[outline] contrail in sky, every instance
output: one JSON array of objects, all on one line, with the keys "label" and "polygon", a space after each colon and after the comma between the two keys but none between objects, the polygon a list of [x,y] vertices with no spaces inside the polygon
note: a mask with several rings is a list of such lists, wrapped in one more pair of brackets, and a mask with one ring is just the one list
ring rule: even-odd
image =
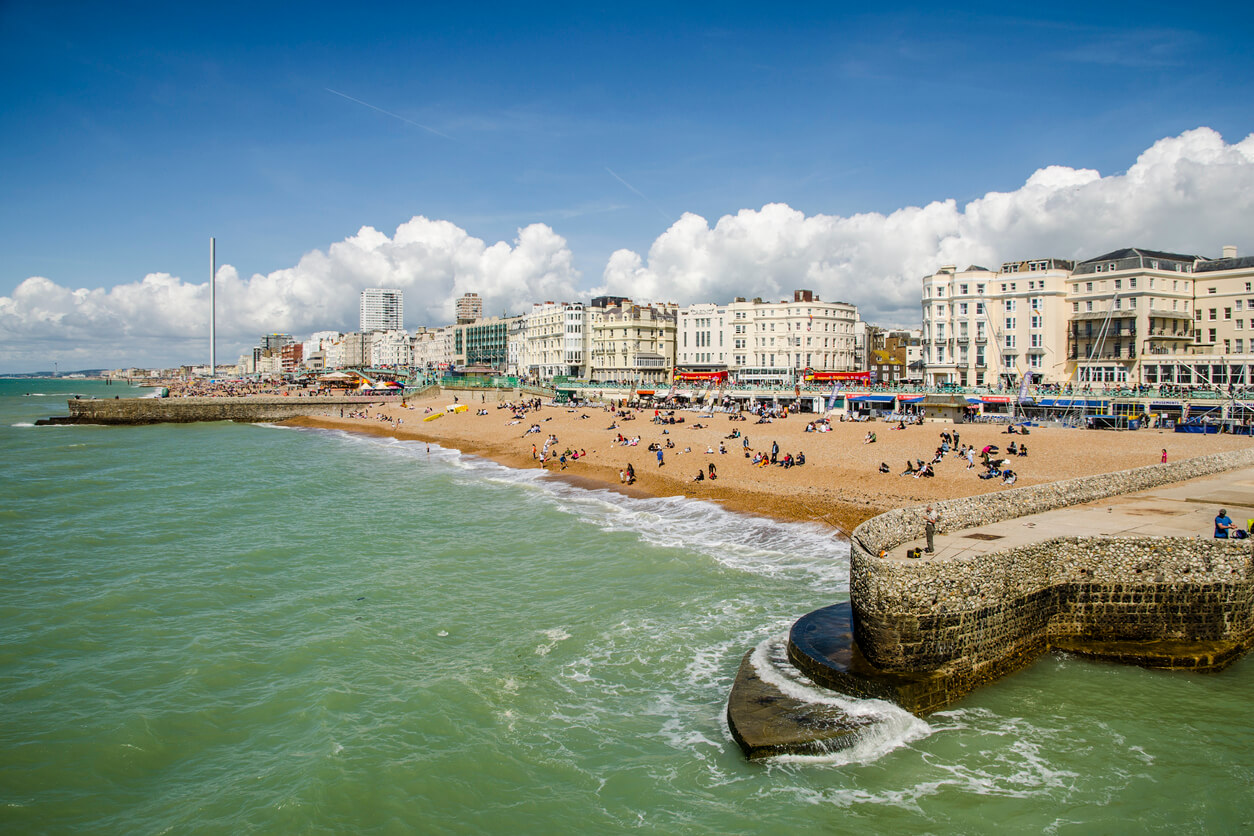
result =
[{"label": "contrail in sky", "polygon": [[408,124],[444,138],[452,140],[451,137],[431,127],[418,123],[394,113],[388,111],[366,102],[330,88],[323,88],[328,92],[337,95]]},{"label": "contrail in sky", "polygon": [[639,196],[657,210],[668,223],[673,223],[675,219],[663,210],[653,201],[637,189],[608,167],[604,167],[607,172],[632,192]]}]

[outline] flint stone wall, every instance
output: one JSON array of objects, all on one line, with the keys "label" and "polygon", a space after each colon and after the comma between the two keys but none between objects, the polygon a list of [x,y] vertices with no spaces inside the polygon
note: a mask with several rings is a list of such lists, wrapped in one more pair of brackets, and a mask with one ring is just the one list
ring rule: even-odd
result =
[{"label": "flint stone wall", "polygon": [[[123,425],[231,420],[244,422],[281,421],[292,417],[317,415],[338,416],[341,410],[356,409],[366,404],[382,402],[383,398],[246,396],[217,398],[211,397],[103,399],[80,399],[68,401],[71,419],[73,423]],[[385,399],[396,402],[400,398]]]},{"label": "flint stone wall", "polygon": [[[212,421],[266,422],[279,421],[298,416],[340,416],[340,410],[358,409],[365,405],[381,403],[399,403],[401,396],[287,396],[241,396],[237,397],[195,397],[96,399],[72,399],[68,401],[70,416],[68,421],[54,418],[54,422],[118,425]],[[481,402],[490,403],[520,399],[519,390],[513,389],[466,388],[429,386],[407,397],[419,397],[438,394],[451,399],[455,396],[468,405]]]},{"label": "flint stone wall", "polygon": [[[881,670],[914,672],[944,670],[952,675],[956,690],[968,689],[1016,668],[1052,642],[1068,638],[1095,641],[1226,641],[1248,645],[1254,638],[1254,582],[1249,541],[1167,538],[1057,538],[1033,545],[979,556],[917,561],[881,558],[879,554],[923,535],[922,515],[917,508],[888,512],[856,528],[851,539],[851,602],[854,608],[856,641],[867,660]],[[1128,493],[1254,464],[1253,450],[1215,454],[1179,462],[938,503],[946,529],[961,529]]]}]

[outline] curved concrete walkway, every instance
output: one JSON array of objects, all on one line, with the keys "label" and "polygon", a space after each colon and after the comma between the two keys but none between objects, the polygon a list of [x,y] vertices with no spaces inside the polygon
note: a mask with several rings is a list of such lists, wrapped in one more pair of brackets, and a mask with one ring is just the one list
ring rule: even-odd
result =
[{"label": "curved concrete walkway", "polygon": [[[1214,517],[1222,507],[1237,526],[1245,528],[1254,516],[1254,467],[1247,467],[1142,491],[961,530],[949,531],[941,520],[941,531],[934,539],[935,555],[923,554],[922,560],[940,560],[978,556],[1034,543],[1056,537],[1213,537]],[[920,538],[897,546],[887,557],[906,561],[906,551],[915,548],[925,548],[926,539]]]}]

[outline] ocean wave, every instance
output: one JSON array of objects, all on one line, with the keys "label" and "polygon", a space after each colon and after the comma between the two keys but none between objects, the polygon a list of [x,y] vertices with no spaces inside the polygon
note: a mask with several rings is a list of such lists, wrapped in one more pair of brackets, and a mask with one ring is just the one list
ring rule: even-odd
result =
[{"label": "ocean wave", "polygon": [[855,743],[846,749],[815,755],[786,755],[772,758],[771,763],[839,765],[868,763],[877,760],[890,752],[929,735],[932,730],[928,723],[889,701],[864,699],[842,694],[820,687],[806,677],[787,660],[785,635],[780,634],[761,641],[752,652],[751,661],[759,678],[789,697],[800,702],[837,708],[849,716],[871,719],[873,723],[857,733]]},{"label": "ocean wave", "polygon": [[519,470],[455,452],[451,464],[472,476],[533,489],[549,504],[607,532],[623,531],[632,533],[651,546],[684,548],[707,556],[729,569],[775,577],[806,575],[819,593],[834,594],[848,589],[848,543],[831,530],[817,524],[786,522],[734,512],[707,501],[683,497],[630,497],[607,488],[591,489],[576,486],[539,469]]},{"label": "ocean wave", "polygon": [[431,443],[333,430],[294,428],[301,432],[321,433],[348,443],[386,450],[392,454],[448,466],[469,480],[481,480],[528,490],[536,498],[561,511],[608,532],[630,532],[649,545],[687,549],[709,557],[728,569],[773,577],[804,577],[817,595],[836,595],[848,590],[848,542],[833,530],[817,524],[782,521],[730,511],[709,501],[682,497],[631,497],[607,488],[578,487],[541,469],[517,469]]}]

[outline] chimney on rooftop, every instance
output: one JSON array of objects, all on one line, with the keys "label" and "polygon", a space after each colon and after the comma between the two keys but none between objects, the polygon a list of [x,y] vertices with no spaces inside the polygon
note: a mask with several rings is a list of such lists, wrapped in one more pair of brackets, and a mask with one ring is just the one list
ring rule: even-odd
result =
[{"label": "chimney on rooftop", "polygon": [[1222,249],[1222,257],[1226,259],[1235,259],[1237,256],[1237,247],[1234,245],[1225,245]]}]

